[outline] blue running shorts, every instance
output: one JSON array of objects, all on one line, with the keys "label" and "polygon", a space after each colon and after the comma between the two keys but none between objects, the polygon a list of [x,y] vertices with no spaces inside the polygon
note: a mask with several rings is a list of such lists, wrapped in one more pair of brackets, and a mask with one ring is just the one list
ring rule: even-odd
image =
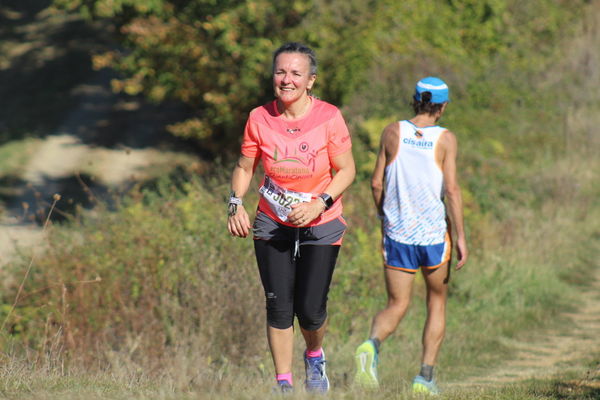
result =
[{"label": "blue running shorts", "polygon": [[397,242],[385,234],[383,240],[383,254],[385,267],[414,273],[420,268],[431,270],[438,268],[450,260],[452,246],[450,237],[447,233],[444,242],[438,244],[428,245],[414,245]]}]

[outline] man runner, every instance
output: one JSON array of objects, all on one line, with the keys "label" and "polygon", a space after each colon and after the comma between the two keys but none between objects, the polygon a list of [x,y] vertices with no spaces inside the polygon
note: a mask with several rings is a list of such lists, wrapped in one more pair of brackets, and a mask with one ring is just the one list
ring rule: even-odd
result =
[{"label": "man runner", "polygon": [[397,328],[408,308],[416,271],[421,269],[427,288],[427,317],[422,338],[423,348],[420,373],[413,379],[413,392],[435,394],[439,392],[432,374],[445,332],[445,313],[452,243],[447,216],[454,227],[458,257],[457,270],[465,264],[468,254],[463,221],[463,207],[461,194],[456,175],[457,142],[454,134],[446,129],[436,125],[445,110],[449,100],[448,86],[440,78],[428,77],[417,82],[413,104],[415,115],[412,119],[392,123],[385,128],[382,134],[380,148],[372,178],[372,190],[374,201],[383,224],[383,244],[384,270],[388,299],[387,306],[374,317],[369,338],[357,348],[355,356],[357,368],[355,382],[364,387],[378,387],[377,365],[380,344]]}]

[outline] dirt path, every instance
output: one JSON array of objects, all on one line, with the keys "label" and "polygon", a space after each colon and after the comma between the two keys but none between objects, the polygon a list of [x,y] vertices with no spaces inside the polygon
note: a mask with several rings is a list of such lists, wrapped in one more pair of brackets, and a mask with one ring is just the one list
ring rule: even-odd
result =
[{"label": "dirt path", "polygon": [[[111,89],[111,79],[115,78],[115,73],[109,70],[94,71],[82,64],[89,63],[89,55],[106,48],[107,35],[98,33],[103,27],[83,28],[81,18],[74,16],[59,16],[43,9],[28,9],[26,4],[17,11],[0,4],[0,22],[7,25],[0,28],[0,71],[6,84],[15,79],[26,65],[32,81],[69,81],[55,91],[52,87],[45,92],[35,88],[51,103],[68,104],[55,124],[45,124],[54,127],[42,133],[36,143],[36,150],[23,167],[14,172],[14,176],[3,180],[10,188],[10,197],[5,196],[0,211],[0,266],[5,265],[18,251],[19,247],[43,246],[44,242],[39,223],[51,203],[54,194],[62,195],[55,216],[61,211],[71,213],[77,204],[85,206],[90,203],[88,188],[100,195],[129,186],[181,165],[189,165],[197,160],[192,156],[175,150],[163,127],[173,118],[177,118],[179,110],[148,104],[142,100],[116,94]],[[15,107],[15,114],[20,114],[22,123],[35,118],[28,113],[33,105],[25,102],[23,108]],[[84,75],[71,76],[74,71],[85,71]],[[30,219],[39,211],[34,221]],[[55,116],[59,112],[47,112]]]},{"label": "dirt path", "polygon": [[600,270],[597,270],[591,287],[581,292],[580,297],[581,301],[576,311],[566,315],[571,322],[560,328],[536,335],[534,341],[528,341],[506,340],[504,344],[517,351],[514,357],[489,370],[489,374],[480,376],[469,377],[458,383],[451,383],[448,388],[502,386],[532,378],[551,378],[569,371],[580,377],[580,381],[573,383],[577,385],[600,387],[600,364],[590,368],[587,364],[582,364],[582,360],[589,360],[590,355],[600,353]]},{"label": "dirt path", "polygon": [[[125,102],[110,91],[110,76],[105,73],[99,72],[86,83],[75,87],[72,94],[79,99],[77,107],[70,111],[65,120],[55,133],[44,138],[37,148],[35,153],[21,171],[22,187],[17,190],[20,194],[14,197],[7,205],[7,210],[0,220],[0,265],[5,264],[20,246],[29,246],[43,242],[40,227],[23,218],[23,204],[28,204],[29,216],[41,207],[47,207],[55,193],[62,196],[57,208],[72,207],[74,203],[83,203],[87,193],[81,182],[85,180],[88,187],[100,193],[151,177],[154,170],[163,170],[193,161],[191,156],[173,151],[163,150],[150,146],[133,148],[125,145],[129,137],[138,134],[134,129],[124,131],[116,135],[118,140],[104,146],[93,143],[86,143],[86,138],[98,136],[97,130],[115,123],[115,111],[125,107],[135,110],[140,105],[133,101]],[[116,129],[121,129],[118,123]]]},{"label": "dirt path", "polygon": [[39,227],[31,224],[26,225],[21,223],[14,217],[4,217],[0,222],[0,267],[6,265],[17,253],[20,248],[29,248],[41,245],[44,243],[42,231]]}]

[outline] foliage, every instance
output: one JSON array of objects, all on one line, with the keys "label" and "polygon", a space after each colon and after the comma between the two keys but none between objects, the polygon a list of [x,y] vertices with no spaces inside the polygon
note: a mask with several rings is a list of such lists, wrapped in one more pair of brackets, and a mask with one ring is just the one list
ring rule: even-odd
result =
[{"label": "foliage", "polygon": [[[396,112],[398,99],[406,99],[416,79],[427,74],[443,75],[452,85],[455,100],[466,94],[469,98],[469,107],[502,109],[534,87],[527,83],[527,72],[543,70],[555,50],[551,43],[569,30],[571,21],[579,15],[584,0],[566,4],[549,0],[537,0],[525,3],[514,0],[438,0],[434,2],[377,0],[365,1],[333,0],[294,1],[289,4],[270,0],[246,0],[241,2],[202,0],[183,2],[172,0],[141,1],[137,0],[54,0],[57,6],[81,11],[85,15],[100,18],[110,18],[118,26],[126,51],[111,51],[95,57],[95,67],[115,66],[123,73],[123,79],[114,81],[114,89],[131,94],[143,93],[155,101],[181,101],[190,108],[190,118],[170,126],[171,133],[201,141],[203,146],[219,152],[236,151],[229,144],[238,141],[248,111],[271,98],[269,78],[272,51],[286,40],[303,41],[316,48],[321,65],[316,92],[326,100],[348,107],[351,115],[387,117]],[[517,70],[524,80],[492,79],[500,72],[507,78]]]},{"label": "foliage", "polygon": [[[435,7],[417,1],[315,1],[294,18],[290,32],[279,25],[281,38],[296,32],[317,48],[322,62],[321,93],[342,100],[354,133],[354,146],[360,177],[344,196],[345,213],[349,226],[330,293],[327,345],[333,389],[345,398],[364,398],[366,394],[349,389],[354,347],[366,337],[372,315],[386,303],[380,267],[379,233],[367,181],[381,128],[409,109],[404,101],[418,76],[440,73],[452,84],[452,102],[442,122],[456,131],[460,141],[460,170],[472,256],[466,268],[453,276],[448,315],[448,335],[440,357],[439,381],[458,380],[511,354],[506,338],[528,339],[538,328],[568,326],[562,314],[587,285],[598,264],[593,258],[599,246],[597,164],[590,128],[596,126],[597,103],[575,102],[566,114],[558,97],[564,93],[581,93],[587,83],[576,80],[582,60],[593,59],[598,39],[576,44],[580,53],[566,53],[573,65],[555,65],[558,36],[568,34],[583,2],[435,0]],[[264,338],[264,306],[250,240],[234,240],[225,233],[223,202],[227,184],[219,164],[212,172],[180,182],[164,182],[153,188],[134,192],[113,210],[98,208],[52,230],[46,254],[38,259],[22,299],[8,323],[10,332],[0,337],[2,344],[19,342],[35,360],[47,357],[52,372],[65,367],[66,373],[52,379],[54,391],[74,384],[68,363],[80,362],[86,369],[120,374],[122,386],[139,388],[141,398],[205,397],[220,398],[257,398],[273,373]],[[226,25],[249,16],[252,2],[147,2],[154,8],[142,8],[143,1],[63,1],[97,16],[113,16],[121,26],[129,51],[96,59],[102,65],[120,65],[127,76],[114,86],[135,93],[141,91],[164,101],[174,98],[199,107],[197,119],[185,123],[198,134],[206,122],[216,132],[239,123],[221,116],[217,103],[207,102],[190,82],[183,86],[180,75],[198,85],[211,79],[205,89],[228,97],[228,77],[201,77],[185,75],[187,70],[216,72],[215,56],[229,57],[236,44],[224,37],[247,28]],[[387,343],[381,360],[383,389],[370,398],[407,397],[406,385],[418,365],[425,291],[423,280],[416,280],[415,302],[400,329]],[[597,388],[536,382],[517,388],[491,389],[475,393],[450,393],[448,398],[551,398],[555,392],[566,398],[597,397]],[[252,54],[240,48],[240,65],[227,64],[223,73],[254,71],[240,78],[246,108],[258,102],[261,78],[267,82],[270,45],[249,39],[246,45],[262,51]],[[210,51],[203,65],[196,64],[192,42],[202,34],[207,41],[197,45]],[[40,386],[32,379],[18,388],[0,387],[3,393],[19,394]],[[15,263],[3,272],[16,282],[24,263]],[[12,285],[3,294],[2,303],[10,305],[17,288]],[[563,143],[564,128],[582,143]],[[98,382],[99,392],[111,391],[112,382]],[[256,205],[255,189],[244,202]],[[564,92],[564,80],[578,84]],[[212,30],[199,25],[223,23]],[[111,12],[93,8],[102,3]],[[231,130],[220,139],[234,137]],[[298,342],[295,355],[304,350]],[[0,374],[11,376],[7,366]],[[167,388],[156,390],[155,381]],[[0,318],[8,311],[0,306]]]},{"label": "foliage", "polygon": [[[226,184],[220,179],[188,179],[179,185],[163,182],[153,189],[134,193],[114,211],[97,209],[64,226],[55,226],[49,234],[49,248],[37,261],[23,296],[8,324],[11,336],[1,336],[5,347],[8,340],[17,341],[42,358],[52,357],[96,371],[121,369],[121,377],[149,385],[159,378],[185,392],[208,385],[214,389],[244,393],[239,386],[232,385],[232,377],[268,382],[271,369],[264,337],[264,305],[250,240],[233,239],[226,234],[223,203]],[[598,224],[577,225],[577,220],[598,221],[598,210],[589,200],[597,195],[592,175],[579,175],[575,192],[545,198],[538,211],[519,206],[507,211],[504,220],[488,220],[481,228],[468,269],[454,275],[449,303],[448,338],[440,359],[440,380],[456,380],[471,369],[492,364],[512,350],[502,342],[502,338],[525,337],[538,326],[559,326],[565,322],[560,314],[578,293],[573,285],[584,285],[593,269],[594,242],[586,240],[598,232]],[[351,373],[353,348],[366,336],[372,315],[385,304],[378,247],[380,235],[366,185],[354,186],[345,196],[345,213],[350,226],[338,264],[330,295],[327,349],[333,366],[329,374],[336,383],[346,382]],[[386,344],[382,372],[383,382],[408,381],[419,359],[420,332],[423,321],[424,282],[418,278],[415,289],[415,302],[397,334]],[[561,184],[552,178],[566,167],[559,164],[536,184],[559,195]],[[404,388],[387,385],[380,398]],[[2,303],[9,303],[17,288],[7,290]],[[16,277],[23,264],[16,263],[9,273]],[[255,204],[257,199],[251,195],[245,202]],[[8,310],[0,308],[2,319]],[[552,251],[558,245],[563,251]]]},{"label": "foliage", "polygon": [[374,25],[377,48],[375,57],[366,73],[369,77],[369,84],[353,93],[345,108],[352,117],[353,130],[367,153],[357,155],[359,173],[366,178],[372,170],[382,128],[392,121],[411,117],[410,96],[418,79],[428,75],[442,76],[451,87],[451,102],[440,123],[454,132],[459,140],[459,176],[463,186],[469,222],[475,222],[490,213],[498,216],[503,210],[499,205],[506,199],[527,204],[534,200],[523,176],[522,163],[545,154],[562,152],[564,148],[560,133],[554,129],[565,121],[564,102],[554,95],[556,88],[544,83],[548,69],[554,67],[564,48],[553,45],[561,36],[573,33],[575,24],[569,22],[580,18],[584,2],[566,4],[544,0],[524,3],[510,0],[476,1],[436,1],[436,8],[425,2],[381,2]]},{"label": "foliage", "polygon": [[[88,363],[106,362],[107,351],[128,351],[134,356],[159,360],[168,353],[167,348],[182,345],[191,336],[202,342],[210,342],[214,345],[203,353],[209,363],[243,359],[259,353],[262,346],[235,327],[242,326],[258,330],[260,309],[257,305],[259,289],[249,243],[232,241],[224,228],[224,221],[214,216],[224,214],[224,208],[201,187],[186,183],[182,189],[187,195],[171,185],[159,185],[158,192],[141,194],[124,202],[117,213],[99,209],[93,214],[73,224],[70,229],[59,229],[50,233],[48,249],[39,261],[40,269],[31,276],[36,295],[27,297],[20,304],[21,311],[9,322],[9,330],[34,348],[41,349],[47,344],[35,338],[40,329],[47,331],[47,341],[60,332],[64,349],[72,354],[75,359],[82,359]],[[256,315],[238,307],[242,303],[255,305]],[[98,354],[82,351],[87,348],[99,348]],[[252,298],[239,298],[253,292]],[[220,323],[229,320],[228,327]],[[226,353],[218,350],[230,347]]]},{"label": "foliage", "polygon": [[281,3],[264,0],[228,1],[197,0],[189,2],[158,0],[152,2],[138,1],[95,1],[67,2],[56,0],[58,6],[80,9],[83,13],[99,17],[112,17],[121,23],[120,30],[127,52],[113,51],[95,57],[95,67],[115,66],[123,73],[124,78],[113,82],[113,89],[131,94],[143,93],[156,102],[174,99],[187,105],[191,111],[191,118],[170,126],[170,131],[179,136],[200,140],[206,148],[214,150],[229,149],[232,138],[237,141],[242,124],[251,108],[269,98],[271,91],[268,82],[271,65],[270,57],[275,47],[286,39],[292,27],[298,25],[307,10],[308,5],[301,1]]}]

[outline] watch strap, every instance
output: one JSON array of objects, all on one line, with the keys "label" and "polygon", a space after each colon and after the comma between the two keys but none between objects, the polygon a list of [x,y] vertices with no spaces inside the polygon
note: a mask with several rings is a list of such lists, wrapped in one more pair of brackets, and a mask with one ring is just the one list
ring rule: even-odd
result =
[{"label": "watch strap", "polygon": [[327,210],[330,209],[334,202],[332,197],[328,194],[326,193],[322,193],[318,196],[324,202],[326,211]]}]

